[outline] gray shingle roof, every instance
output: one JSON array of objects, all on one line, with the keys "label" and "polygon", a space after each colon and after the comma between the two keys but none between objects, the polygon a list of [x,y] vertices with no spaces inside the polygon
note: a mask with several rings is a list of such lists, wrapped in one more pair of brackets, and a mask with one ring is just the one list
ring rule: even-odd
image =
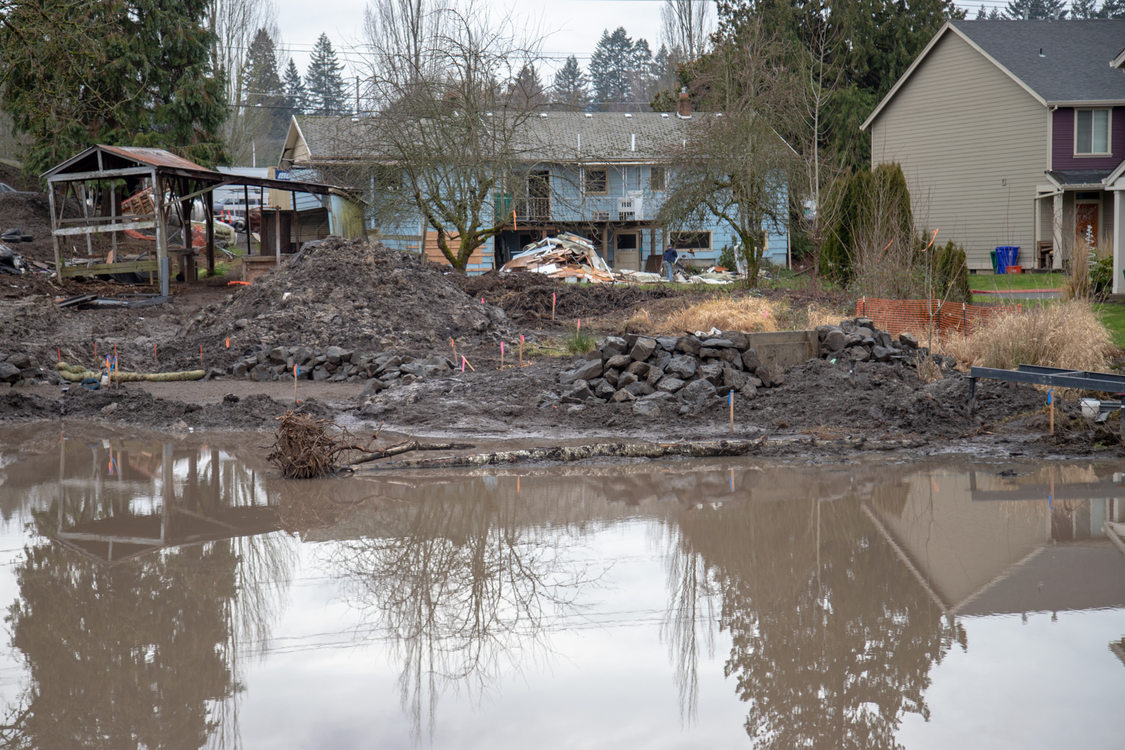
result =
[{"label": "gray shingle roof", "polygon": [[1088,101],[1125,102],[1125,70],[1110,67],[1110,62],[1125,50],[1125,20],[1042,21],[957,20],[951,24],[1049,103]]},{"label": "gray shingle roof", "polygon": [[[681,147],[690,124],[717,115],[696,112],[691,119],[681,119],[674,113],[606,113],[550,112],[544,117],[532,116],[523,127],[526,145],[519,150],[526,152],[528,160],[550,162],[623,162],[663,160],[675,149]],[[315,162],[356,158],[372,151],[363,147],[377,137],[374,118],[298,116],[297,121]]]}]

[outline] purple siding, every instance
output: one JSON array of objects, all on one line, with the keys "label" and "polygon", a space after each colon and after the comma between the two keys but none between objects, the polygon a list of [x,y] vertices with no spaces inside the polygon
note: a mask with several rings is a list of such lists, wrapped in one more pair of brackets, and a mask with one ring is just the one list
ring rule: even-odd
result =
[{"label": "purple siding", "polygon": [[1079,157],[1074,156],[1074,139],[1075,119],[1074,108],[1059,108],[1053,113],[1052,128],[1053,137],[1052,150],[1052,169],[1061,170],[1094,169],[1114,169],[1125,157],[1125,107],[1114,107],[1111,117],[1111,156]]}]

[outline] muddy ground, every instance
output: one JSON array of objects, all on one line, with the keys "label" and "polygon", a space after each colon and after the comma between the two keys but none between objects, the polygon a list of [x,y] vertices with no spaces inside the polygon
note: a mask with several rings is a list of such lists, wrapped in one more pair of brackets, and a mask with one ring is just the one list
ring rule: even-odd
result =
[{"label": "muddy ground", "polygon": [[[370,245],[329,239],[249,287],[227,286],[223,279],[192,285],[176,284],[171,304],[141,309],[59,309],[54,298],[87,292],[121,296],[149,290],[110,282],[59,284],[48,277],[0,277],[0,360],[16,352],[33,356],[43,372],[42,383],[0,387],[0,422],[77,419],[159,429],[271,430],[276,417],[293,407],[292,381],[255,382],[222,374],[210,381],[130,385],[94,392],[59,382],[52,372],[58,358],[91,366],[116,347],[123,369],[162,371],[200,367],[200,346],[205,369],[229,373],[234,360],[276,346],[343,347],[369,353],[393,352],[414,357],[451,354],[450,337],[474,367],[445,376],[396,383],[376,394],[365,393],[363,377],[340,383],[300,381],[298,396],[306,410],[362,433],[379,429],[412,435],[548,441],[616,437],[662,441],[731,436],[728,400],[717,398],[697,408],[665,407],[656,414],[638,414],[630,403],[568,403],[556,378],[576,360],[573,356],[548,356],[575,318],[584,317],[598,334],[614,334],[637,308],[690,303],[714,292],[656,287],[567,285],[541,277],[492,274],[469,279],[414,257]],[[768,436],[773,451],[838,457],[865,450],[891,450],[913,455],[955,452],[1040,456],[1075,453],[1122,453],[1115,417],[1106,426],[1093,428],[1078,416],[1076,399],[1064,399],[1057,410],[1056,438],[1048,437],[1043,394],[1033,388],[981,381],[975,415],[966,414],[968,382],[964,374],[947,368],[937,382],[923,383],[913,365],[813,360],[787,370],[779,387],[759,389],[754,398],[734,397],[734,436]],[[515,341],[524,333],[528,354],[523,367],[515,365]],[[791,297],[794,306],[817,300],[804,293],[770,292]],[[507,366],[499,368],[499,341],[508,342]],[[556,321],[549,319],[554,294]]]}]

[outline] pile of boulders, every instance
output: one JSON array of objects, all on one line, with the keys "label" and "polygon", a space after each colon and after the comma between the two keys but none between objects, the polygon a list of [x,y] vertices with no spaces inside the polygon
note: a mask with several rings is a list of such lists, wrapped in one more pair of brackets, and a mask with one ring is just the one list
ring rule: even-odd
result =
[{"label": "pile of boulders", "polygon": [[608,402],[636,402],[633,411],[658,413],[660,408],[676,403],[684,413],[715,398],[736,391],[743,396],[752,397],[759,388],[779,385],[783,382],[780,369],[763,365],[745,333],[725,332],[717,335],[695,335],[650,337],[637,335],[609,336],[586,359],[580,360],[559,375],[558,381],[564,390],[560,397],[563,402],[578,403],[593,400]]},{"label": "pile of boulders", "polygon": [[928,349],[920,348],[916,337],[904,332],[893,338],[888,332],[878,330],[871,319],[860,317],[841,321],[837,326],[826,325],[818,327],[819,357],[823,359],[862,362],[868,361],[890,363],[913,364],[919,354],[928,354]]},{"label": "pile of boulders", "polygon": [[322,351],[303,346],[280,346],[250,354],[236,361],[230,373],[236,377],[247,377],[260,381],[294,378],[294,368],[298,378],[311,381],[348,382],[366,381],[366,392],[375,393],[394,384],[406,384],[418,379],[447,375],[453,372],[454,363],[444,356],[417,358],[388,352],[376,353],[364,353],[331,345]]},{"label": "pile of boulders", "polygon": [[0,351],[0,383],[6,383],[13,385],[20,383],[50,382],[50,372],[41,367],[36,357],[27,353],[18,353],[8,354]]}]

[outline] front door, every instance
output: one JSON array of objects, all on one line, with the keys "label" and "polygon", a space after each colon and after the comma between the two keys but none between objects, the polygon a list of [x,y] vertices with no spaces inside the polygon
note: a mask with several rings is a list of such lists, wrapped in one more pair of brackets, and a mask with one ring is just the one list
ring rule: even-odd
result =
[{"label": "front door", "polygon": [[615,234],[616,251],[614,255],[613,264],[616,269],[623,270],[640,270],[640,246],[638,232],[623,232]]},{"label": "front door", "polygon": [[1078,242],[1078,247],[1082,247],[1083,242],[1087,243],[1089,250],[1096,250],[1098,242],[1098,236],[1099,201],[1089,200],[1076,201],[1075,221],[1076,229],[1076,238]]}]

